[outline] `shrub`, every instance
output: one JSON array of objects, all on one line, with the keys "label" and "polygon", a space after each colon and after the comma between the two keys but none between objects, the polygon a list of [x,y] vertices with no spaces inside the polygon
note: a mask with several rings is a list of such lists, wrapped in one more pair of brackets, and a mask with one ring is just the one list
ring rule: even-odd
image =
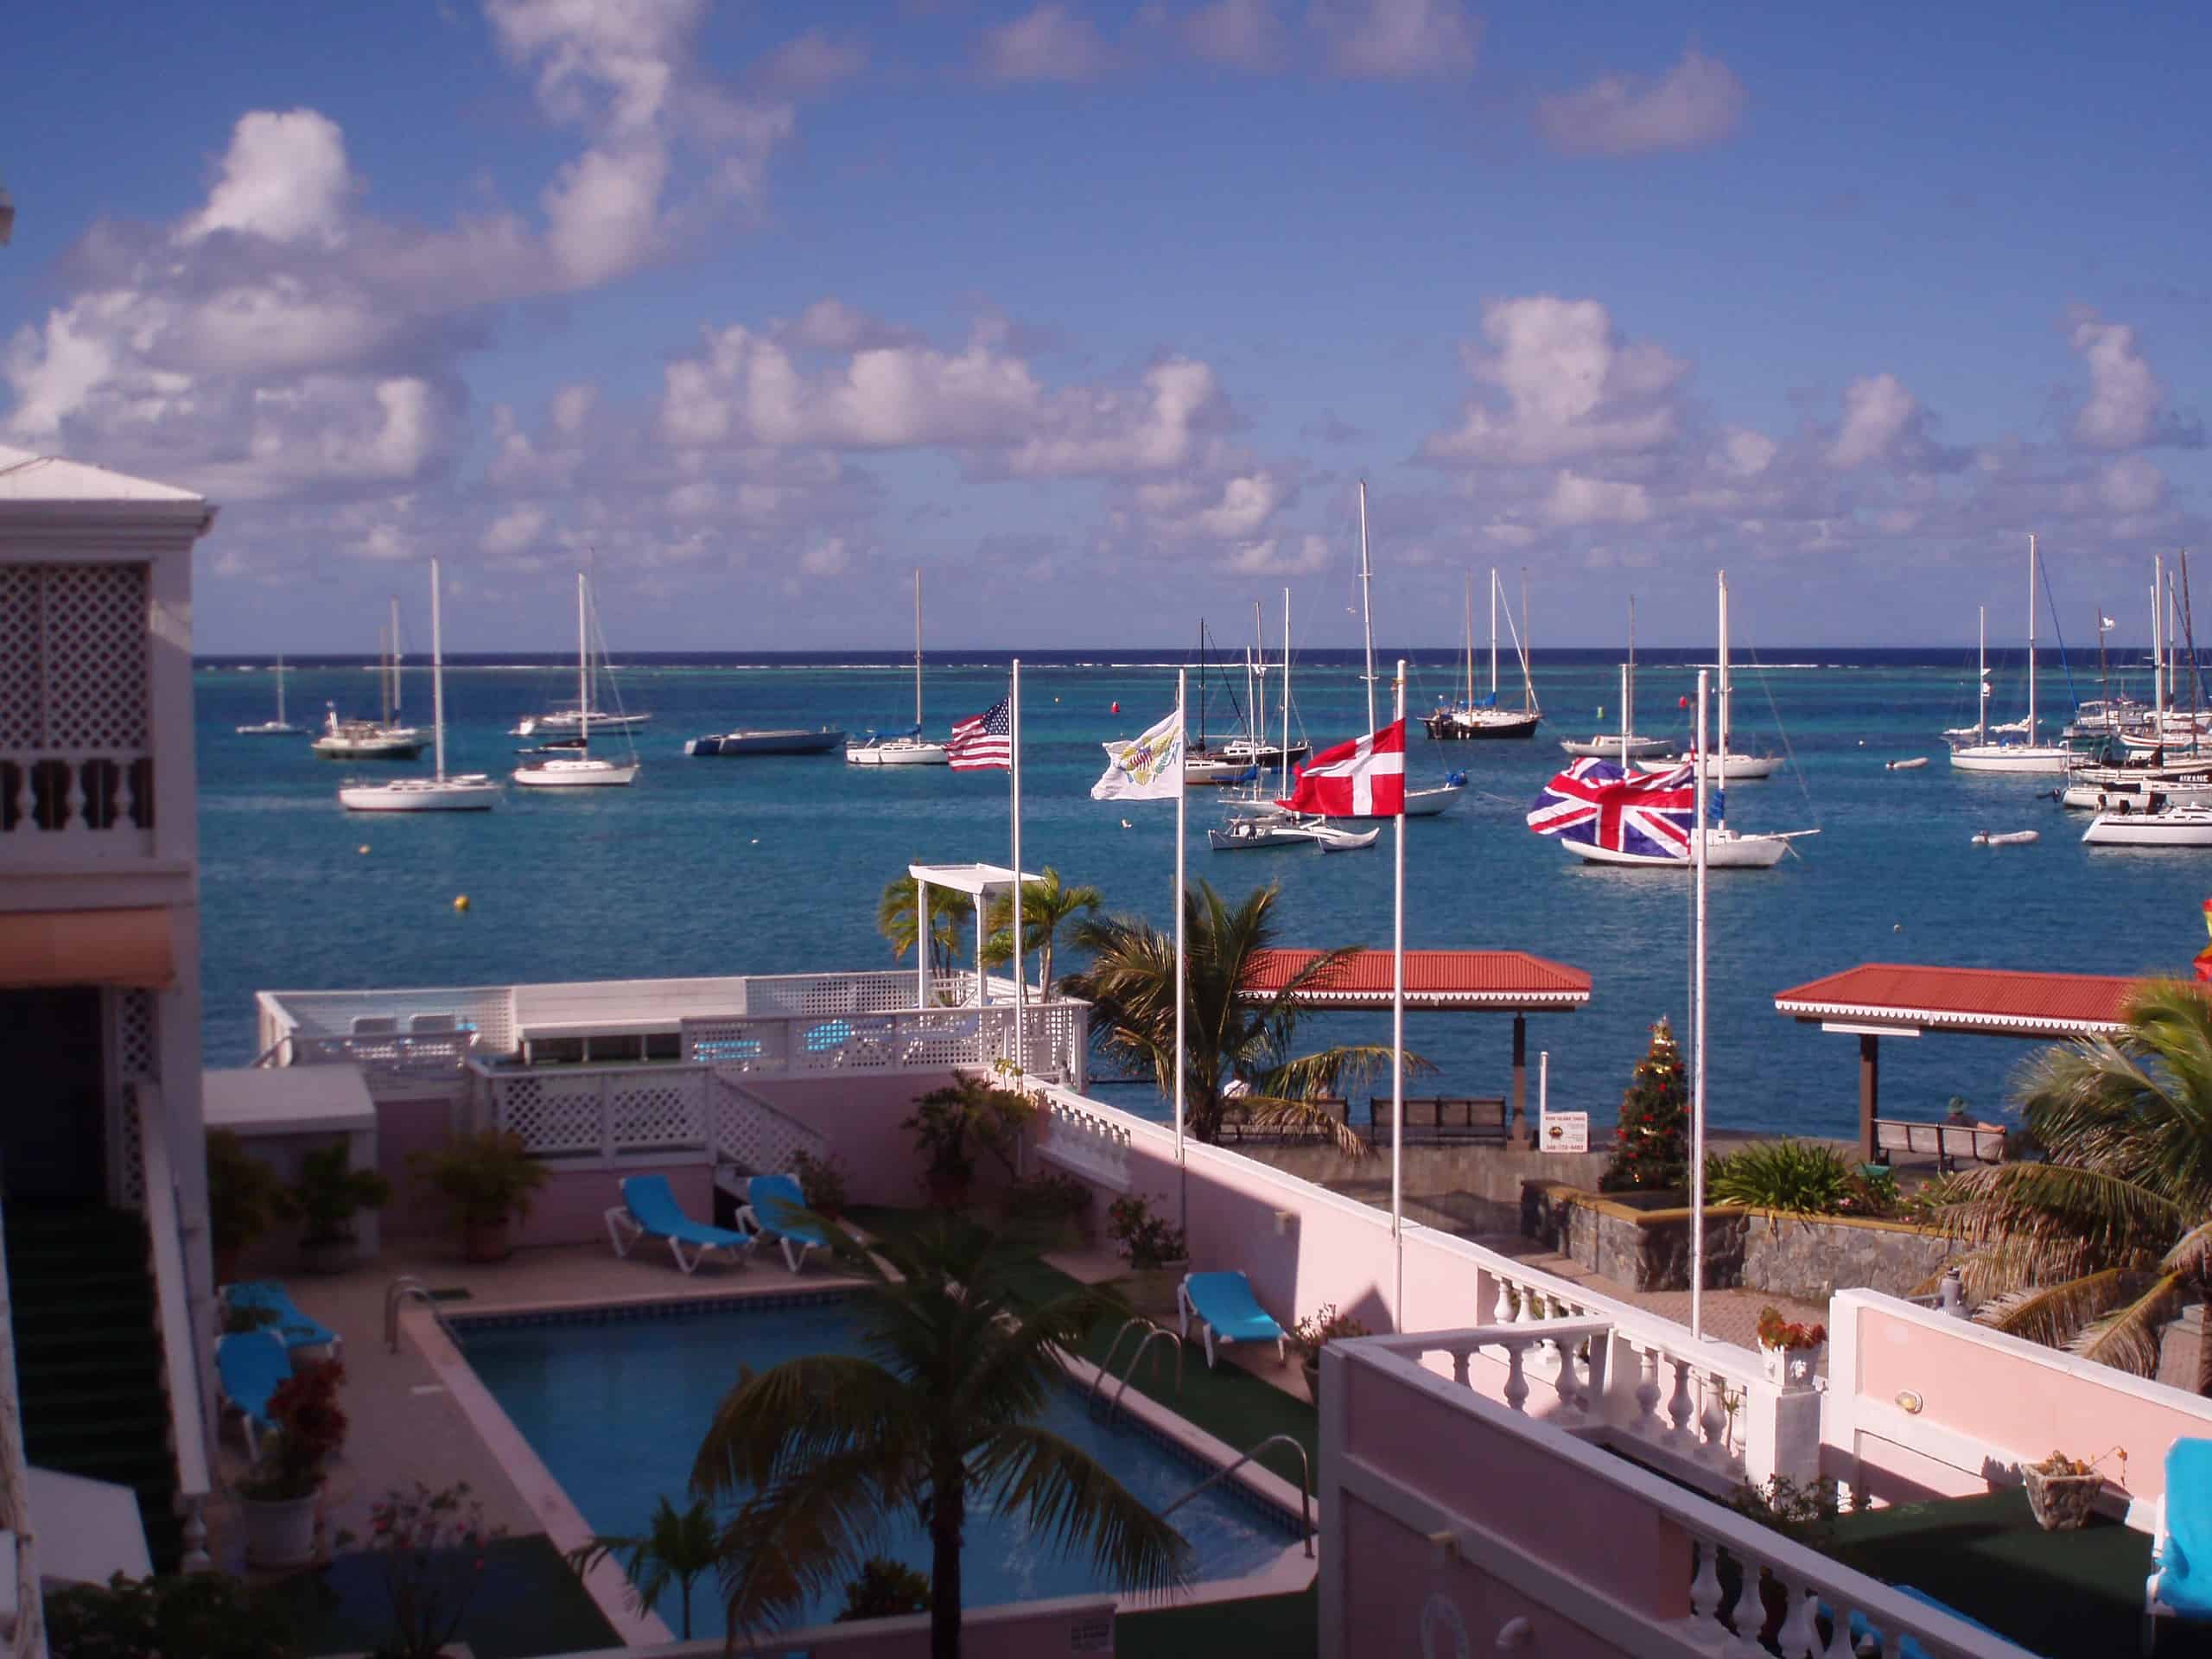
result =
[{"label": "shrub", "polygon": [[865,1562],[859,1576],[847,1585],[843,1605],[834,1622],[847,1622],[899,1616],[931,1611],[932,1597],[930,1580],[920,1573],[887,1558],[874,1557]]},{"label": "shrub", "polygon": [[51,1587],[43,1597],[48,1649],[58,1659],[142,1659],[155,1654],[164,1659],[294,1659],[303,1651],[284,1609],[273,1598],[226,1573],[205,1573],[158,1579],[130,1580],[119,1573],[104,1586],[77,1584]]},{"label": "shrub", "polygon": [[423,1184],[446,1201],[458,1224],[464,1227],[495,1227],[511,1218],[525,1219],[531,1211],[532,1194],[549,1179],[546,1166],[529,1153],[522,1136],[513,1130],[489,1129],[455,1136],[443,1147],[411,1154],[409,1164]]},{"label": "shrub", "polygon": [[353,1220],[359,1211],[380,1209],[391,1199],[391,1185],[378,1169],[351,1166],[351,1142],[343,1141],[304,1155],[299,1177],[286,1194],[289,1209],[304,1221],[302,1243],[309,1246],[350,1241],[354,1236]]},{"label": "shrub", "polygon": [[793,1154],[793,1170],[807,1208],[829,1219],[837,1219],[842,1213],[848,1203],[848,1173],[844,1163],[833,1154],[818,1157],[802,1148]]},{"label": "shrub", "polygon": [[1784,1141],[1749,1145],[1726,1156],[1708,1160],[1707,1175],[1707,1201],[1739,1204],[1747,1207],[1804,1214],[1872,1213],[1872,1189],[1853,1166],[1831,1147],[1815,1142]]},{"label": "shrub", "polygon": [[1092,1206],[1093,1194],[1090,1187],[1078,1178],[1064,1172],[1050,1171],[1016,1183],[1008,1188],[1004,1199],[1005,1214],[1009,1220],[1055,1223],[1080,1217]]},{"label": "shrub", "polygon": [[212,1247],[218,1259],[229,1262],[278,1220],[289,1219],[293,1211],[283,1182],[270,1166],[249,1154],[235,1132],[219,1128],[208,1133],[206,1138],[209,1227]]},{"label": "shrub", "polygon": [[1142,1198],[1127,1197],[1115,1200],[1108,1213],[1108,1235],[1135,1270],[1148,1270],[1187,1259],[1188,1243],[1185,1231],[1152,1214],[1148,1202]]},{"label": "shrub", "polygon": [[1036,1115],[1034,1103],[1017,1090],[996,1084],[980,1074],[960,1072],[957,1083],[918,1097],[914,1114],[901,1122],[901,1128],[912,1133],[931,1179],[963,1185],[973,1179],[977,1152],[988,1152],[1012,1173],[1019,1136]]},{"label": "shrub", "polygon": [[1322,1350],[1330,1340],[1368,1336],[1370,1332],[1364,1324],[1351,1316],[1339,1313],[1335,1303],[1323,1305],[1317,1312],[1299,1320],[1288,1334],[1288,1344],[1307,1364],[1317,1362]]}]

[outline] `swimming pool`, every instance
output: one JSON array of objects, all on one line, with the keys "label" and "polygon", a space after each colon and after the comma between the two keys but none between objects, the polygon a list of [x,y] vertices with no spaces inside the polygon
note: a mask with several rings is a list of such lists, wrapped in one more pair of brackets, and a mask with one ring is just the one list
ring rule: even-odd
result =
[{"label": "swimming pool", "polygon": [[[861,1351],[856,1324],[846,1297],[833,1293],[454,1320],[465,1359],[594,1532],[625,1535],[643,1532],[658,1495],[683,1506],[694,1454],[715,1408],[744,1363],[760,1370],[799,1356]],[[1086,1560],[1050,1554],[1018,1518],[971,1510],[963,1556],[963,1601],[969,1607],[1109,1590]],[[1298,1521],[1230,1481],[1218,1485],[1176,1512],[1175,1523],[1193,1548],[1200,1581],[1241,1578],[1272,1568],[1299,1545]],[[1107,1424],[1072,1385],[1056,1399],[1041,1421],[1093,1455],[1155,1512],[1198,1484],[1210,1469],[1124,1414]],[[928,1542],[916,1519],[906,1515],[887,1527],[880,1552],[926,1573]],[[726,1629],[712,1581],[695,1592],[695,1634],[704,1638]],[[827,1622],[842,1605],[842,1588],[806,1609],[798,1623]],[[672,1629],[680,1628],[672,1591],[656,1607]]]}]

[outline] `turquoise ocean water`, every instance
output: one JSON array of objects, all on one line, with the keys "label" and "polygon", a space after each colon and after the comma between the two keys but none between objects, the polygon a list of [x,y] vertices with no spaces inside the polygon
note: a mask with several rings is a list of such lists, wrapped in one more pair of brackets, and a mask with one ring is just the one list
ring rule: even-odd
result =
[{"label": "turquoise ocean water", "polygon": [[[893,660],[647,663],[622,670],[623,704],[654,714],[637,741],[645,770],[630,790],[509,793],[493,814],[351,817],[335,804],[340,781],[429,767],[349,767],[311,756],[305,739],[240,738],[233,728],[270,716],[272,677],[229,659],[203,664],[197,679],[206,1048],[210,1065],[242,1065],[254,1053],[253,991],[878,968],[894,964],[873,922],[879,890],[910,861],[1007,861],[1010,848],[1004,773],[850,767],[836,756],[694,760],[680,753],[686,736],[757,725],[899,725],[912,700],[911,669]],[[1738,728],[1794,752],[1799,768],[1730,788],[1730,819],[1746,830],[1821,830],[1775,870],[1713,875],[1709,1100],[1716,1124],[1843,1135],[1855,1123],[1855,1044],[1777,1015],[1776,991],[1867,959],[2107,972],[2181,971],[2203,942],[2197,907],[2212,889],[2212,854],[2084,849],[2084,818],[2038,797],[2054,779],[1952,772],[1939,732],[1972,718],[1972,653],[1777,651],[1738,681]],[[1618,670],[1601,652],[1539,654],[1535,675],[1548,723],[1529,743],[1411,745],[1415,779],[1464,768],[1472,788],[1451,815],[1408,825],[1408,945],[1521,948],[1588,969],[1595,995],[1586,1010],[1530,1019],[1531,1049],[1550,1050],[1553,1105],[1610,1116],[1656,1017],[1684,1015],[1690,966],[1688,879],[1677,874],[1587,868],[1522,825],[1528,802],[1564,760],[1555,739],[1614,727]],[[1172,919],[1173,804],[1090,802],[1105,737],[1131,735],[1173,707],[1174,650],[1024,656],[1024,861],[1103,888],[1112,909]],[[1372,853],[1211,853],[1203,831],[1221,815],[1213,791],[1192,792],[1189,870],[1233,897],[1278,880],[1285,944],[1389,946],[1391,921],[1389,831]],[[474,664],[447,670],[452,766],[503,773],[516,765],[509,726],[574,688],[557,666]],[[1884,1103],[1899,1115],[1937,1115],[1952,1093],[1992,1109],[2025,1044],[1942,1035],[1884,1045]],[[1487,1014],[1414,1014],[1407,1040],[1443,1068],[1427,1091],[1504,1093],[1510,1020]],[[1364,729],[1357,658],[1325,652],[1298,659],[1294,721],[1320,747]],[[948,655],[926,673],[931,734],[1005,694],[1004,658]],[[326,698],[370,713],[374,681],[359,664],[294,666],[287,692],[296,721],[318,721]],[[1694,670],[1663,657],[1641,665],[1638,730],[1676,734]],[[1452,689],[1446,655],[1416,658],[1408,703],[1416,712]],[[1313,1021],[1313,1039],[1388,1039],[1388,1014]],[[2038,844],[1989,850],[1969,844],[1975,830],[2041,830]],[[429,675],[410,670],[408,714],[428,723]],[[1925,770],[1886,772],[1885,759],[1928,754]],[[2055,663],[2044,674],[2046,707],[2065,705]],[[1150,1090],[1121,1089],[1108,1097],[1154,1110]]]}]

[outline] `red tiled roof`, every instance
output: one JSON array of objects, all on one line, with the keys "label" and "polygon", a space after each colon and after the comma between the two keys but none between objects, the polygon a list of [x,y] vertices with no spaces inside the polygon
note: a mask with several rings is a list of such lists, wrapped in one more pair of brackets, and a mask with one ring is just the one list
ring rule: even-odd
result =
[{"label": "red tiled roof", "polygon": [[1996,1032],[2028,1036],[2058,1036],[2125,1028],[2125,1004],[2144,980],[2127,976],[1880,963],[1866,963],[1777,993],[1777,1011],[1802,1019],[1853,1019],[1929,1029]]},{"label": "red tiled roof", "polygon": [[[1592,981],[1585,971],[1517,950],[1421,950],[1406,951],[1406,1001],[1410,1008],[1573,1009],[1589,1001]],[[1392,995],[1392,956],[1389,950],[1366,950],[1352,954],[1298,994],[1297,1001],[1310,1006],[1388,1006]],[[1279,949],[1255,953],[1243,983],[1246,995],[1274,995],[1325,952]]]}]

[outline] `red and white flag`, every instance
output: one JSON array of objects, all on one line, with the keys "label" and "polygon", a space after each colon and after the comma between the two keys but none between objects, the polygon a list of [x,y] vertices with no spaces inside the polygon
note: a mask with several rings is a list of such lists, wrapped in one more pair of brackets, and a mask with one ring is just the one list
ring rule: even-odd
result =
[{"label": "red and white flag", "polygon": [[1381,817],[1402,816],[1405,809],[1405,722],[1402,718],[1376,732],[1322,752],[1298,767],[1293,797],[1277,804],[1291,810],[1334,817]]}]

